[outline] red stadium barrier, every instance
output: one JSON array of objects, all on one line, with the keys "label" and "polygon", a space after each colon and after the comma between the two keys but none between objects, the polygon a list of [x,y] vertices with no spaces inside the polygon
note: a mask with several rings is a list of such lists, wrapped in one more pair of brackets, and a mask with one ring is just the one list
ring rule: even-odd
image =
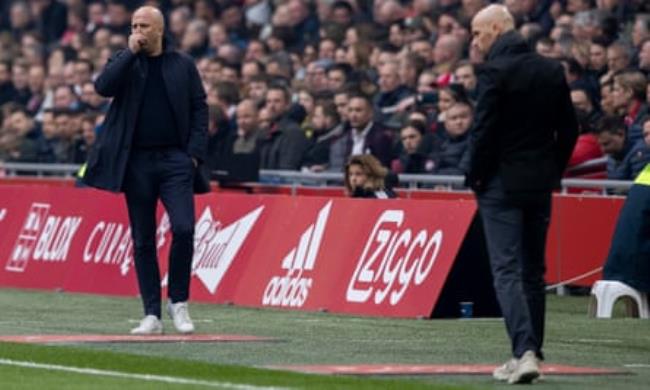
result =
[{"label": "red stadium barrier", "polygon": [[[463,242],[476,211],[475,203],[469,194],[459,194],[462,200],[448,193],[427,192],[417,196],[441,197],[445,199],[364,200],[308,196],[213,194],[198,196],[192,297],[202,301],[374,315],[408,317],[430,316],[459,252],[471,250],[472,243]],[[137,295],[128,223],[121,196],[92,190],[50,186],[4,185],[0,187],[0,286],[49,289],[106,294]],[[601,266],[609,246],[615,220],[622,203],[621,198],[555,196],[553,220],[549,233],[547,281],[553,283],[571,278]],[[161,258],[166,259],[170,242],[169,223],[161,208],[159,212],[158,247]],[[595,274],[574,284],[588,285],[600,275]],[[161,261],[161,272],[166,273],[167,261]],[[472,268],[472,262],[458,261],[464,267]]]}]

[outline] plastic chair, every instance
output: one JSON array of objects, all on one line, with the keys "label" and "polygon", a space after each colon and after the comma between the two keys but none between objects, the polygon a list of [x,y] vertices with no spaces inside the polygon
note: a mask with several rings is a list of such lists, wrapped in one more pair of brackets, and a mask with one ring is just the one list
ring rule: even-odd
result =
[{"label": "plastic chair", "polygon": [[589,314],[598,318],[611,318],[614,305],[616,301],[620,298],[624,301],[627,315],[631,317],[637,317],[645,319],[650,318],[650,313],[647,294],[642,293],[627,285],[619,281],[601,280],[592,285],[591,296],[589,307]]}]

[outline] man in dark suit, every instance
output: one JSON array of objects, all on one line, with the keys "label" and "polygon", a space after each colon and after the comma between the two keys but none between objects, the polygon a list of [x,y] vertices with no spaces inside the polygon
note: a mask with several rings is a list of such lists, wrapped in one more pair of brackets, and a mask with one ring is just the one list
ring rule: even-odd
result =
[{"label": "man in dark suit", "polygon": [[[83,181],[87,184],[102,189],[125,193],[134,244],[135,264],[145,315],[139,326],[131,330],[133,334],[162,334],[161,309],[161,287],[156,244],[156,207],[159,198],[165,207],[171,223],[172,239],[169,262],[168,304],[167,309],[177,330],[182,333],[193,333],[194,326],[188,312],[190,274],[193,254],[194,214],[193,184],[196,188],[197,167],[205,160],[208,114],[205,93],[197,70],[192,59],[171,49],[163,39],[164,21],[162,13],[154,7],[147,6],[137,9],[133,16],[128,48],[117,52],[109,61],[95,83],[95,88],[100,95],[113,98],[103,129],[89,159]],[[204,184],[199,190],[208,190]]]},{"label": "man in dark suit", "polygon": [[348,105],[347,115],[349,125],[344,133],[330,145],[330,170],[342,170],[347,163],[350,156],[364,154],[371,154],[379,160],[384,167],[390,167],[393,156],[393,149],[394,141],[392,132],[379,126],[374,120],[374,107],[370,98],[362,94],[351,95]]},{"label": "man in dark suit", "polygon": [[479,97],[472,131],[471,164],[466,179],[468,184],[476,193],[485,232],[496,292],[502,311],[511,343],[513,358],[494,371],[494,378],[512,383],[528,383],[539,377],[539,360],[543,358],[542,351],[545,310],[545,244],[550,215],[552,190],[559,187],[561,177],[569,159],[578,134],[576,119],[561,65],[532,52],[521,36],[515,32],[512,15],[502,5],[490,5],[479,12],[472,21],[473,48],[487,55],[479,75]]}]

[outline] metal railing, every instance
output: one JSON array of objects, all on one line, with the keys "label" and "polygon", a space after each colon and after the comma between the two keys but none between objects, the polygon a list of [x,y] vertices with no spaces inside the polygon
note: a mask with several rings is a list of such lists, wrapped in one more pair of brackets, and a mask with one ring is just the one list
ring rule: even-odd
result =
[{"label": "metal railing", "polygon": [[[343,182],[343,174],[336,172],[324,172],[318,173],[281,170],[260,170],[260,182],[267,185],[287,185],[293,188],[302,187],[323,187],[333,185],[341,186]],[[7,177],[17,177],[21,176],[34,177],[59,177],[70,178],[75,176],[81,166],[73,164],[6,163],[0,163],[0,173]],[[453,191],[468,191],[464,186],[464,176],[398,174],[400,185],[410,190],[425,189],[437,189]],[[589,190],[590,192],[603,194],[620,193],[627,191],[634,182],[630,181],[566,178],[562,180],[562,191],[567,194],[572,189]]]}]

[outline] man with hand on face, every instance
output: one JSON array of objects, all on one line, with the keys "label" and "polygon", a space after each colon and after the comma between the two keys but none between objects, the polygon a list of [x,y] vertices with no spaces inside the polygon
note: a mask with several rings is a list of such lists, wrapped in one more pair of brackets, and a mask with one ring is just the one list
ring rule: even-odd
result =
[{"label": "man with hand on face", "polygon": [[199,74],[192,59],[171,49],[164,40],[164,18],[159,9],[145,5],[133,13],[128,48],[117,52],[112,56],[95,82],[95,88],[100,95],[113,98],[106,118],[104,127],[90,156],[83,180],[87,185],[125,194],[134,245],[134,258],[139,287],[144,307],[145,318],[130,333],[137,334],[159,334],[163,331],[161,319],[161,285],[156,243],[156,206],[160,198],[169,216],[172,238],[169,261],[168,296],[167,310],[177,330],[182,333],[194,332],[194,326],[188,312],[188,305],[195,219],[193,192],[207,192],[209,188],[197,170],[206,155],[208,115],[206,96]]},{"label": "man with hand on face", "polygon": [[539,360],[543,358],[542,349],[544,334],[545,308],[545,256],[546,236],[550,218],[552,190],[559,187],[562,174],[571,155],[578,133],[577,124],[562,66],[531,51],[524,39],[515,31],[513,17],[504,6],[492,4],[478,12],[472,22],[473,48],[487,56],[479,72],[478,99],[471,136],[473,141],[470,147],[471,162],[465,181],[476,193],[484,228],[496,293],[510,338],[512,358],[505,364],[494,371],[493,377],[510,383],[529,383],[540,376]]}]

